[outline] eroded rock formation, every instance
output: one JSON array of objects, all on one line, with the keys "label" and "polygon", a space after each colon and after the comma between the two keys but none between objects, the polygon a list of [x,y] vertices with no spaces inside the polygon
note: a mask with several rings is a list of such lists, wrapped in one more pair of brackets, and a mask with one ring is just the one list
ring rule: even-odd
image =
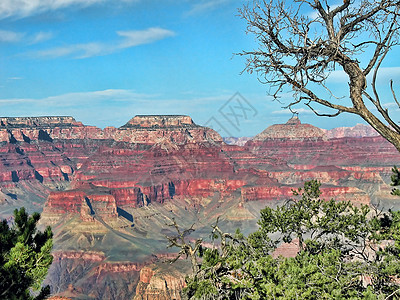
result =
[{"label": "eroded rock formation", "polygon": [[[94,299],[179,299],[179,291],[184,285],[183,277],[176,269],[165,272],[168,268],[159,262],[159,258],[173,255],[166,250],[165,234],[175,234],[167,225],[174,218],[183,227],[189,227],[194,223],[198,224],[193,238],[210,234],[209,226],[220,217],[220,225],[229,231],[239,227],[245,233],[255,229],[259,210],[266,205],[276,205],[292,196],[292,190],[302,186],[305,180],[317,179],[322,182],[322,197],[366,204],[379,201],[398,205],[389,195],[388,178],[392,164],[400,164],[400,156],[393,146],[380,137],[348,137],[350,130],[338,130],[333,134],[308,124],[302,124],[298,118],[293,118],[285,124],[271,126],[244,145],[226,145],[216,131],[195,124],[189,116],[136,116],[120,128],[109,127],[102,130],[92,126],[86,126],[69,117],[0,118],[0,191],[2,214],[10,215],[15,206],[26,206],[29,210],[42,211],[42,224],[51,224],[55,233],[55,261],[48,278],[54,294],[74,299],[85,296]],[[285,245],[279,249],[285,254]]]}]

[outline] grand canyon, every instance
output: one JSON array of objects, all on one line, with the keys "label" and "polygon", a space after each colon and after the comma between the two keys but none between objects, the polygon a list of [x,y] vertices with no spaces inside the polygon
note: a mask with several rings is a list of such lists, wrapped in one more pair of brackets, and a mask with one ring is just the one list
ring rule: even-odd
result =
[{"label": "grand canyon", "polygon": [[[366,125],[328,130],[321,129],[309,124],[302,124],[298,117],[291,118],[287,123],[271,125],[254,137],[246,139],[223,138],[213,129],[198,125],[187,115],[137,115],[120,128],[87,126],[71,117],[0,117],[0,217],[10,219],[13,209],[23,206],[31,212],[41,212],[41,226],[51,225],[54,235],[53,262],[45,283],[50,285],[53,296],[74,299],[180,299],[180,291],[185,285],[185,276],[190,270],[189,264],[183,259],[169,265],[177,250],[167,248],[166,235],[175,235],[174,230],[168,226],[174,219],[183,228],[188,228],[194,224],[195,232],[188,238],[209,237],[212,225],[219,219],[220,228],[232,232],[238,227],[246,234],[256,229],[260,209],[267,205],[276,206],[292,196],[292,190],[303,185],[306,180],[317,179],[322,183],[322,197],[327,199],[348,200],[358,204],[373,204],[385,209],[400,209],[399,201],[390,194],[391,166],[400,164],[400,155],[394,147]],[[289,250],[281,247],[282,253]]]}]

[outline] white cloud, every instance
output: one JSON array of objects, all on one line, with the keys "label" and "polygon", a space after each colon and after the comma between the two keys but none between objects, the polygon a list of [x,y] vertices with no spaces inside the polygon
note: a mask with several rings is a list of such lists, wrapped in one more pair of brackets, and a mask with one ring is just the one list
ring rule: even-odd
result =
[{"label": "white cloud", "polygon": [[175,36],[175,32],[162,28],[154,27],[143,30],[119,31],[117,33],[121,40],[116,41],[112,41],[108,43],[94,42],[82,44],[76,44],[39,51],[32,53],[34,57],[55,58],[65,56],[72,56],[79,59],[110,54],[120,50],[146,44],[152,43],[165,38]]},{"label": "white cloud", "polygon": [[194,93],[202,96],[197,96],[178,98],[171,98],[158,94],[148,94],[138,93],[132,90],[118,89],[107,89],[105,90],[70,93],[37,99],[30,98],[0,99],[0,110],[3,116],[29,116],[60,115],[70,115],[87,125],[94,125],[103,128],[109,126],[120,127],[135,115],[158,114],[179,114],[191,116],[196,124],[202,125],[217,126],[210,120],[217,120],[223,127],[219,129],[219,133],[225,137],[228,133],[237,136],[252,136],[262,131],[273,122],[278,123],[286,122],[287,117],[274,116],[270,117],[268,114],[270,110],[261,109],[254,98],[263,98],[263,96],[249,97],[248,99],[259,111],[258,118],[240,119],[240,129],[234,128],[222,114],[219,110],[233,95],[235,91],[217,92],[210,94]]},{"label": "white cloud", "polygon": [[37,99],[31,98],[20,98],[0,99],[0,109],[3,116],[32,116],[55,115],[70,115],[74,117],[78,120],[90,125],[94,125],[102,127],[109,126],[120,126],[127,122],[133,115],[137,114],[137,107],[149,107],[155,103],[152,101],[156,95],[143,94],[137,93],[131,90],[117,89],[109,89],[97,91],[69,93]]},{"label": "white cloud", "polygon": [[0,18],[4,18],[12,16],[25,17],[39,13],[61,9],[73,6],[88,7],[100,3],[108,2],[112,3],[121,2],[125,3],[130,2],[134,2],[138,0],[71,0],[0,0]]},{"label": "white cloud", "polygon": [[0,110],[3,116],[32,116],[55,115],[70,115],[81,121],[85,124],[95,125],[100,127],[111,126],[120,126],[126,123],[129,119],[138,114],[184,114],[196,116],[196,120],[199,124],[204,123],[212,116],[219,117],[218,108],[231,97],[231,94],[202,97],[195,97],[188,99],[163,98],[160,94],[148,94],[138,93],[132,90],[118,89],[107,89],[96,91],[69,93],[37,99],[29,98],[22,98],[0,99]]},{"label": "white cloud", "polygon": [[14,43],[17,42],[21,41],[24,36],[24,33],[17,32],[4,30],[0,30],[0,42]]},{"label": "white cloud", "polygon": [[152,27],[154,28],[149,28],[145,30],[137,31],[118,31],[117,34],[125,39],[116,47],[121,48],[126,48],[133,47],[138,45],[151,43],[165,38],[175,36],[175,33],[172,31],[156,27]]},{"label": "white cloud", "polygon": [[[382,67],[378,70],[377,77],[377,83],[382,84],[388,84],[389,80],[398,78],[400,75],[400,67]],[[348,75],[342,70],[336,70],[332,72],[331,72],[328,78],[328,83],[347,83],[349,80]],[[367,77],[368,82],[371,82],[372,78],[372,73],[370,73]]]},{"label": "white cloud", "polygon": [[387,103],[383,104],[384,107],[389,109],[392,108],[399,109],[399,105],[397,103],[393,102],[389,103]]},{"label": "white cloud", "polygon": [[34,34],[31,35],[24,32],[18,32],[14,31],[2,30],[0,28],[0,43],[12,43],[25,42],[30,44],[34,44],[48,40],[52,38],[53,37],[53,33],[49,32],[38,32]]},{"label": "white cloud", "polygon": [[192,6],[191,11],[190,9],[187,13],[187,15],[191,15],[204,12],[207,11],[212,10],[233,0],[202,0]]},{"label": "white cloud", "polygon": [[52,32],[42,32],[42,31],[37,33],[31,37],[31,44],[34,44],[46,41],[52,39],[54,35],[53,34]]}]

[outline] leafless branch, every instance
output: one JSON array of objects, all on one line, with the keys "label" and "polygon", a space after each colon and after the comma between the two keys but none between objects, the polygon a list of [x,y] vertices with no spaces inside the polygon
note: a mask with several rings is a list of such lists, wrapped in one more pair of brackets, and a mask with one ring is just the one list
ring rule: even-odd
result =
[{"label": "leafless branch", "polygon": [[[291,2],[288,6],[285,0],[255,0],[253,5],[244,6],[239,12],[248,25],[247,32],[253,34],[259,43],[258,49],[238,54],[247,57],[246,72],[257,73],[260,82],[267,84],[272,88],[271,94],[276,98],[284,89],[289,88],[294,92],[294,100],[285,107],[304,102],[316,115],[333,117],[343,112],[359,115],[400,151],[400,128],[389,115],[388,109],[383,109],[376,85],[378,71],[389,51],[399,44],[399,2],[388,0],[369,1],[365,0],[360,3],[348,0],[331,10],[328,1],[312,0],[302,0]],[[334,97],[327,83],[331,73],[336,70],[343,70],[349,81],[349,97],[352,105],[344,105],[341,98]],[[312,107],[312,101],[335,111],[332,113],[320,113]],[[307,5],[319,15],[314,18],[302,14],[300,7]],[[366,93],[367,83],[367,76],[373,68],[372,88],[373,96]],[[371,101],[379,111],[379,116],[370,111],[365,105],[363,96]],[[371,53],[364,68],[359,60],[364,58],[361,53]],[[396,103],[400,106],[394,94],[392,83],[391,87]]]},{"label": "leafless branch", "polygon": [[395,92],[393,88],[393,80],[390,80],[390,86],[393,97],[395,101],[399,108],[400,108],[400,103],[397,99]]},{"label": "leafless branch", "polygon": [[172,219],[173,223],[167,225],[176,229],[177,235],[173,236],[166,236],[169,243],[167,247],[176,247],[181,249],[176,258],[170,261],[172,263],[178,260],[182,255],[186,255],[186,258],[190,258],[192,266],[193,273],[196,274],[199,269],[197,259],[197,252],[201,246],[202,240],[201,238],[196,240],[194,246],[184,238],[194,231],[193,227],[194,224],[188,229],[181,231],[175,219]]}]

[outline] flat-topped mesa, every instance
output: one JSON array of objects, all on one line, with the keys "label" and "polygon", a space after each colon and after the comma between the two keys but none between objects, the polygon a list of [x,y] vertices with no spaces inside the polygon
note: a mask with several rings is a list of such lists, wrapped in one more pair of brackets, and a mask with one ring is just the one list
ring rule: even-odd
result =
[{"label": "flat-topped mesa", "polygon": [[83,126],[82,122],[77,122],[73,117],[69,116],[43,116],[39,117],[0,117],[0,128],[28,128],[33,129],[37,127],[41,128],[60,127],[66,127],[66,126],[70,127]]},{"label": "flat-topped mesa", "polygon": [[42,116],[40,117],[0,117],[0,142],[8,142],[12,143],[23,142],[28,142],[40,140],[50,142],[54,140],[101,139],[105,139],[102,129],[92,126],[85,126],[82,122],[76,121],[72,116]]},{"label": "flat-topped mesa", "polygon": [[194,123],[190,116],[182,115],[137,115],[126,123],[126,124],[120,128],[141,128],[145,129],[158,128],[174,128],[183,127],[188,128],[201,127]]},{"label": "flat-topped mesa", "polygon": [[262,132],[253,138],[254,141],[259,141],[275,139],[296,140],[306,140],[304,139],[313,140],[326,140],[326,133],[321,129],[309,124],[302,124],[298,117],[296,116],[290,119],[284,124],[279,124],[270,126]]}]

